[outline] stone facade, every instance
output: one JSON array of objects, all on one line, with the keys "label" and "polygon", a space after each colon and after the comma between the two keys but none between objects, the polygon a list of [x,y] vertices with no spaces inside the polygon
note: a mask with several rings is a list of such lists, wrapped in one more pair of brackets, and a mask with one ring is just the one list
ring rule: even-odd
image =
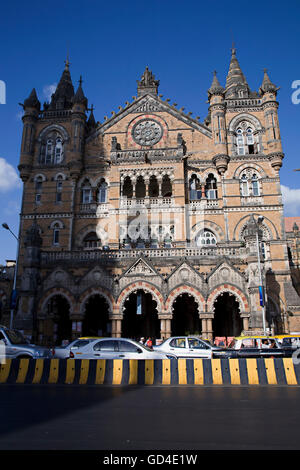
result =
[{"label": "stone facade", "polygon": [[[277,88],[270,80],[266,70],[259,92],[251,91],[242,72],[233,49],[225,88],[221,86],[215,73],[208,93],[209,107],[207,118],[202,122],[158,95],[159,82],[147,68],[138,83],[137,95],[102,123],[96,122],[83,91],[81,78],[76,93],[73,87],[68,61],[50,103],[42,108],[34,90],[24,102],[23,131],[19,169],[24,186],[21,216],[21,233],[18,280],[19,303],[14,325],[27,331],[33,331],[39,341],[48,342],[94,332],[116,336],[152,335],[166,337],[176,333],[197,333],[210,338],[219,335],[231,336],[242,332],[261,331],[263,310],[260,304],[259,285],[265,288],[265,315],[268,328],[276,332],[300,330],[300,298],[292,285],[279,176],[283,158],[278,118]],[[138,313],[139,301],[143,312]]]}]

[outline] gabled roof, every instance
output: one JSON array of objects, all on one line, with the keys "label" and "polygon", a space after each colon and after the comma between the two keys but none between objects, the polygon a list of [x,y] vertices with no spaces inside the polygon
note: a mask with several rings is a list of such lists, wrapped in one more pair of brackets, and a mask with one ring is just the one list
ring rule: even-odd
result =
[{"label": "gabled roof", "polygon": [[138,112],[143,113],[155,113],[164,111],[198,131],[210,138],[212,137],[211,130],[197,120],[193,118],[189,115],[184,113],[182,109],[178,109],[174,106],[170,105],[167,101],[164,101],[159,97],[153,94],[146,94],[137,98],[131,103],[126,103],[126,107],[122,109],[104,122],[105,123],[100,124],[93,134],[88,138],[88,142],[98,135],[105,132],[130,113]]}]

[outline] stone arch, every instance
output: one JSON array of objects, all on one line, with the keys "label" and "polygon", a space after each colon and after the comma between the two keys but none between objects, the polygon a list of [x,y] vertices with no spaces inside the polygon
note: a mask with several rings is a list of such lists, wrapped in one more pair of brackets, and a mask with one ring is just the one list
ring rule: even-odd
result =
[{"label": "stone arch", "polygon": [[197,235],[201,230],[206,229],[212,232],[216,236],[217,240],[217,242],[221,242],[225,241],[225,236],[223,231],[221,227],[214,222],[207,220],[200,220],[202,221],[196,223],[191,229],[191,234],[190,239],[193,240],[195,239]]},{"label": "stone arch", "polygon": [[163,310],[164,300],[162,295],[158,289],[152,284],[147,282],[142,281],[138,281],[126,286],[122,291],[117,300],[116,308],[123,317],[124,303],[126,299],[127,299],[129,295],[139,290],[143,290],[147,293],[150,293],[156,302],[157,304],[157,313],[160,314]]},{"label": "stone arch", "polygon": [[209,295],[207,299],[207,312],[214,312],[214,304],[218,297],[224,293],[228,293],[231,295],[235,296],[239,304],[240,312],[249,312],[249,303],[247,297],[240,289],[233,285],[227,284],[221,284],[213,289],[213,290]]},{"label": "stone arch", "polygon": [[68,301],[70,308],[69,314],[72,315],[72,314],[75,310],[76,301],[72,293],[68,290],[64,288],[60,287],[54,287],[45,292],[44,294],[39,301],[38,306],[38,312],[41,312],[39,316],[43,318],[47,316],[46,306],[51,298],[58,295],[63,297]]},{"label": "stone arch", "polygon": [[64,141],[68,141],[69,139],[69,135],[67,131],[63,126],[57,124],[54,124],[47,126],[44,128],[42,130],[39,134],[38,139],[37,137],[38,142],[41,142],[42,140],[49,132],[56,131],[62,134]]},{"label": "stone arch", "polygon": [[91,296],[95,295],[99,295],[103,297],[106,301],[108,305],[109,309],[109,314],[110,316],[113,312],[114,300],[111,294],[105,289],[101,287],[93,287],[95,288],[90,288],[83,292],[80,297],[79,299],[80,309],[80,314],[84,316],[84,311],[86,303]]},{"label": "stone arch", "polygon": [[[250,215],[247,215],[241,218],[234,228],[233,235],[233,240],[241,240],[241,235],[248,221],[252,215],[254,215],[254,217],[258,217],[261,215],[259,214],[254,213]],[[279,239],[279,235],[277,230],[273,222],[268,218],[264,216],[264,220],[263,224],[264,228],[268,231],[270,240],[277,239]],[[270,228],[271,226],[272,230]]]},{"label": "stone arch", "polygon": [[230,121],[228,128],[230,132],[234,132],[236,128],[241,121],[247,121],[251,123],[254,126],[256,131],[258,130],[262,130],[262,126],[260,121],[256,116],[248,114],[249,113],[241,113],[237,115]]},{"label": "stone arch", "polygon": [[205,301],[204,297],[201,292],[193,287],[186,284],[185,284],[178,286],[172,290],[169,294],[167,299],[165,303],[165,308],[166,312],[172,313],[172,306],[177,298],[179,296],[183,294],[188,294],[188,295],[193,297],[195,301],[198,305],[198,309],[199,313],[205,311]]},{"label": "stone arch", "polygon": [[260,176],[260,178],[266,178],[267,176],[263,168],[259,165],[255,163],[252,163],[248,162],[250,163],[245,163],[238,166],[235,171],[233,175],[233,178],[236,179],[240,179],[240,177],[242,173],[245,169],[250,168],[256,171]]}]

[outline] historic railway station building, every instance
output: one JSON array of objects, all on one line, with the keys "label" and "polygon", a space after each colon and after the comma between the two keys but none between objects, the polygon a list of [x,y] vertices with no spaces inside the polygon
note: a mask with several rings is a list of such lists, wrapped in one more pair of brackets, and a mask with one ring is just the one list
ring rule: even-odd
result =
[{"label": "historic railway station building", "polygon": [[292,281],[291,257],[295,251],[289,249],[285,229],[279,173],[284,155],[282,149],[278,118],[277,89],[265,71],[259,91],[251,91],[233,49],[225,87],[221,86],[215,73],[208,94],[209,105],[207,118],[201,122],[158,94],[159,82],[147,67],[137,85],[137,95],[101,123],[97,122],[85,96],[80,79],[78,88],[74,91],[68,61],[51,101],[42,107],[34,89],[24,102],[23,131],[19,169],[24,186],[22,203],[17,284],[19,297],[14,326],[28,332],[34,331],[38,340],[45,343],[87,335],[164,338],[174,334],[198,334],[204,337],[230,336],[263,330],[260,285],[265,287],[265,322],[272,332],[300,331],[299,283]]}]

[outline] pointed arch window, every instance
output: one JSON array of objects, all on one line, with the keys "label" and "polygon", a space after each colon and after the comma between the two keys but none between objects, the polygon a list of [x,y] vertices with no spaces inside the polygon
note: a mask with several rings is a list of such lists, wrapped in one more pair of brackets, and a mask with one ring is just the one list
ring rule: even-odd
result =
[{"label": "pointed arch window", "polygon": [[56,203],[57,203],[61,202],[62,198],[63,181],[63,177],[62,175],[58,175],[56,179]]},{"label": "pointed arch window", "polygon": [[258,153],[259,149],[258,135],[255,135],[255,130],[246,122],[242,122],[236,130],[236,149],[238,155],[253,154]]},{"label": "pointed arch window", "polygon": [[37,204],[41,203],[42,193],[42,188],[43,182],[44,180],[42,176],[37,176],[35,180],[35,201]]},{"label": "pointed arch window", "polygon": [[84,204],[88,204],[92,202],[92,189],[90,184],[88,180],[87,180],[83,183],[82,188],[82,203]]},{"label": "pointed arch window", "polygon": [[243,172],[240,178],[240,190],[241,196],[247,197],[248,196],[261,196],[259,180],[257,173],[250,170],[251,171],[247,171]]},{"label": "pointed arch window", "polygon": [[61,227],[59,223],[55,223],[53,226],[53,245],[57,246],[58,244],[59,246],[60,238],[60,231]]},{"label": "pointed arch window", "polygon": [[64,150],[64,142],[61,135],[57,131],[53,131],[49,133],[43,139],[41,143],[39,161],[40,164],[49,165],[56,165],[60,164],[63,160]]},{"label": "pointed arch window", "polygon": [[189,188],[190,196],[190,200],[200,200],[202,195],[201,186],[199,178],[198,179],[197,175],[193,174],[190,179],[189,182]]},{"label": "pointed arch window", "polygon": [[108,186],[105,180],[103,178],[101,181],[98,189],[97,200],[100,203],[106,203],[107,201],[107,196]]},{"label": "pointed arch window", "polygon": [[214,175],[213,174],[209,174],[205,185],[205,194],[207,199],[217,199],[217,181]]}]

